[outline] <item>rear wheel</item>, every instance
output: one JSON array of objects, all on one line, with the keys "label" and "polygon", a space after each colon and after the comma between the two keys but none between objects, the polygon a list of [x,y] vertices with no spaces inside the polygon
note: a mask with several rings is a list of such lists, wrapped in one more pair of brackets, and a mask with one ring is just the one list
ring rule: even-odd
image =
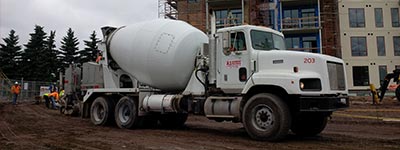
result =
[{"label": "rear wheel", "polygon": [[243,124],[249,136],[253,139],[258,140],[262,140],[275,141],[280,140],[286,136],[288,132],[290,127],[291,121],[290,113],[288,107],[282,100],[282,99],[272,94],[266,93],[262,93],[253,96],[249,100],[244,107],[243,112]]},{"label": "rear wheel", "polygon": [[141,123],[142,119],[138,116],[138,107],[137,101],[136,101],[130,97],[126,97],[126,96],[120,99],[115,108],[115,119],[116,123],[119,128],[134,128],[138,127]]},{"label": "rear wheel", "polygon": [[92,123],[96,125],[103,125],[110,124],[113,120],[113,116],[114,102],[111,100],[109,100],[105,97],[97,97],[94,101],[91,106],[91,112],[90,114]]},{"label": "rear wheel", "polygon": [[291,129],[291,131],[297,135],[302,136],[313,136],[317,135],[322,132],[325,128],[327,124],[327,116],[322,114],[305,113],[298,116],[297,118],[293,119],[293,123]]}]

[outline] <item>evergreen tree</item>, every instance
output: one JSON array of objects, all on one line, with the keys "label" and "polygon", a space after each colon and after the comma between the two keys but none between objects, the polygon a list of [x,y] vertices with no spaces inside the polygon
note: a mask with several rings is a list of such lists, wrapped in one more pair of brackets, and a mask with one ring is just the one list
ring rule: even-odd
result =
[{"label": "evergreen tree", "polygon": [[74,35],[74,33],[70,27],[67,32],[67,35],[62,38],[61,45],[62,43],[60,50],[62,55],[61,56],[61,60],[64,68],[70,66],[68,65],[73,64],[78,63],[79,59],[78,47],[79,43],[78,40]]},{"label": "evergreen tree", "polygon": [[21,56],[21,51],[20,53],[21,47],[18,43],[19,38],[18,35],[15,35],[15,31],[11,30],[8,37],[7,38],[3,38],[4,43],[6,44],[0,44],[0,67],[6,75],[10,78],[15,79],[21,77],[18,73],[19,60]]},{"label": "evergreen tree", "polygon": [[97,38],[96,37],[96,33],[94,30],[90,36],[90,40],[88,41],[84,40],[85,46],[86,46],[84,50],[80,51],[81,60],[80,61],[81,64],[85,62],[94,61],[96,60],[97,55],[98,51],[98,47],[97,44],[101,41]]},{"label": "evergreen tree", "polygon": [[23,66],[21,67],[23,72],[23,76],[25,80],[41,81],[48,80],[50,76],[45,70],[48,70],[46,61],[46,57],[48,57],[45,53],[46,43],[45,38],[46,40],[46,34],[48,33],[45,33],[42,26],[36,25],[35,24],[34,33],[30,33],[31,38],[30,39],[27,44],[24,45],[26,48],[23,53],[22,58],[23,62]]},{"label": "evergreen tree", "polygon": [[[57,72],[59,68],[61,68],[60,62],[57,57],[58,53],[59,53],[58,50],[54,49],[56,48],[55,41],[55,31],[50,31],[50,34],[46,41],[45,50],[45,52],[44,52],[47,57],[46,58],[46,67],[48,68],[46,72],[46,74],[50,74],[54,73],[55,75],[59,74]],[[57,79],[53,77],[55,76],[51,76],[52,79],[50,80],[53,81]]]}]

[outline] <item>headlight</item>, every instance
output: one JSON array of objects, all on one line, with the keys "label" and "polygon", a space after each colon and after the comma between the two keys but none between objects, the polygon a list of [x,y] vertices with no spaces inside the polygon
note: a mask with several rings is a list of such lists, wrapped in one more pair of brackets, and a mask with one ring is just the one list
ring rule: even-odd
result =
[{"label": "headlight", "polygon": [[299,86],[302,91],[321,91],[322,89],[321,83],[320,79],[316,78],[311,78],[307,79],[300,79],[300,84]]},{"label": "headlight", "polygon": [[303,90],[304,88],[304,83],[302,82],[300,82],[300,89]]}]

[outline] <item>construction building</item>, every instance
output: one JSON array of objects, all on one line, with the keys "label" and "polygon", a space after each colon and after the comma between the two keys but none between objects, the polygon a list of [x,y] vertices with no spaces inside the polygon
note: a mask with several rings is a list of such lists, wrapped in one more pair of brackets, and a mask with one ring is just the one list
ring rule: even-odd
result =
[{"label": "construction building", "polygon": [[[334,56],[341,57],[340,49],[338,16],[337,5],[337,0],[247,0],[159,0],[159,13],[161,18],[166,18],[183,20],[205,32],[210,33],[212,27],[219,28],[244,24],[259,25],[266,26],[277,30],[283,32],[286,38],[286,44],[288,49],[292,50],[326,54]],[[215,23],[211,22],[211,18],[215,18]]]},{"label": "construction building", "polygon": [[342,52],[342,58],[346,63],[346,72],[348,79],[348,83],[349,89],[356,90],[361,90],[368,89],[371,83],[378,87],[388,72],[392,72],[395,68],[400,69],[400,20],[399,18],[400,0],[365,0],[361,1],[357,0],[343,0],[339,2],[340,34]]}]

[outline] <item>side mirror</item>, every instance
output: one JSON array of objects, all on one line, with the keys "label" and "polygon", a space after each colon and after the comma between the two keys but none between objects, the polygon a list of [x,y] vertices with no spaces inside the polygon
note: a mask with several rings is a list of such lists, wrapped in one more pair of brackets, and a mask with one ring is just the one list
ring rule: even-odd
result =
[{"label": "side mirror", "polygon": [[230,46],[229,41],[229,32],[225,32],[224,34],[223,32],[222,38],[222,42],[224,50],[225,49],[229,49]]}]

